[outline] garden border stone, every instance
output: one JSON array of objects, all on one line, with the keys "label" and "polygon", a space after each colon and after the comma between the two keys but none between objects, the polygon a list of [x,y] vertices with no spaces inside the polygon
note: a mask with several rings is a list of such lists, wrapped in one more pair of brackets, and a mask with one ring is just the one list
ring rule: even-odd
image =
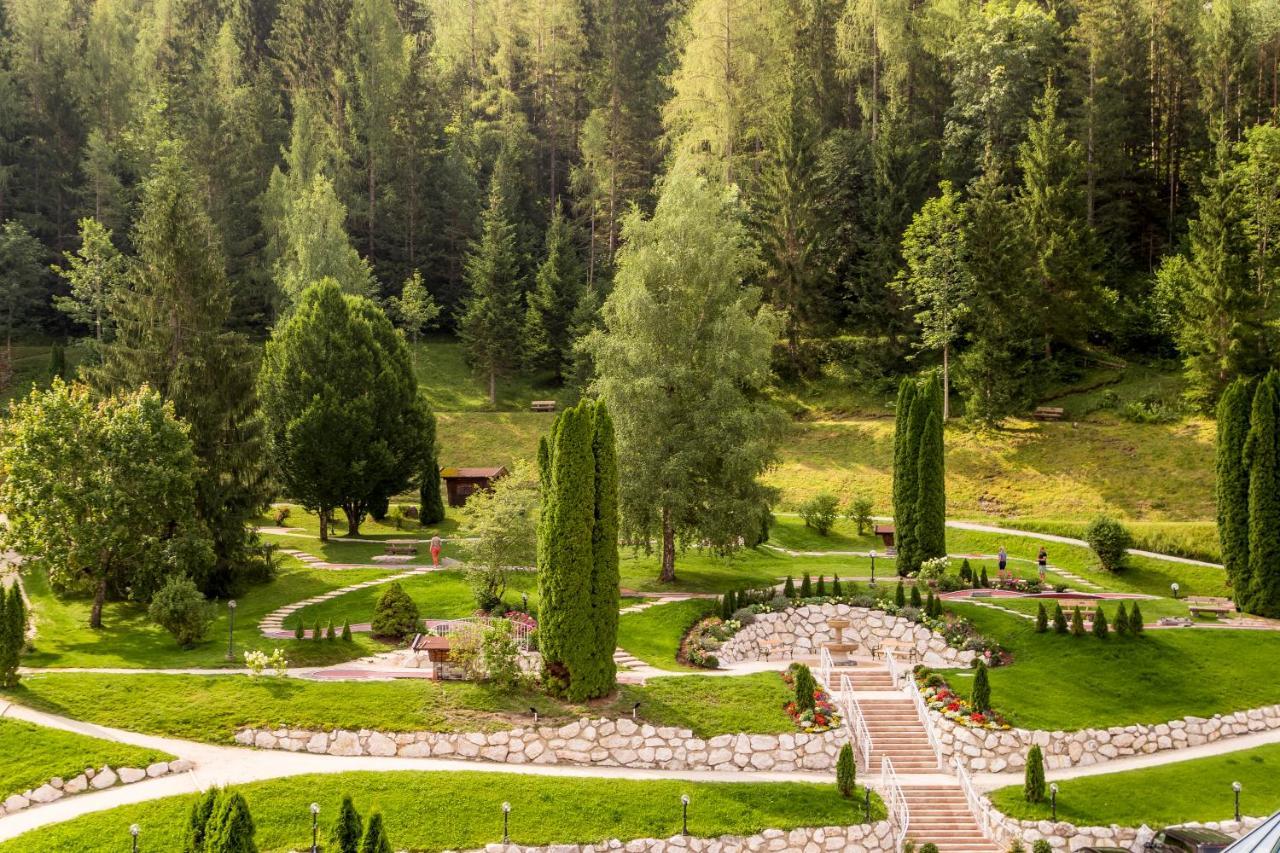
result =
[{"label": "garden border stone", "polygon": [[875,823],[846,826],[808,827],[789,830],[768,829],[752,836],[722,836],[711,838],[678,835],[663,839],[651,838],[637,839],[625,842],[615,839],[592,844],[560,844],[545,846],[528,846],[496,843],[467,853],[599,853],[603,851],[623,851],[627,853],[671,853],[675,851],[698,851],[702,853],[743,853],[759,851],[796,851],[802,853],[854,850],[889,853],[896,850],[891,821],[883,820]]},{"label": "garden border stone", "polygon": [[12,814],[34,806],[50,803],[63,798],[93,790],[103,790],[121,784],[128,785],[151,778],[191,771],[195,766],[190,760],[176,759],[168,762],[156,762],[145,768],[135,768],[127,767],[115,768],[105,765],[100,768],[86,768],[83,772],[68,780],[56,777],[33,789],[11,795],[0,804],[0,816]]}]

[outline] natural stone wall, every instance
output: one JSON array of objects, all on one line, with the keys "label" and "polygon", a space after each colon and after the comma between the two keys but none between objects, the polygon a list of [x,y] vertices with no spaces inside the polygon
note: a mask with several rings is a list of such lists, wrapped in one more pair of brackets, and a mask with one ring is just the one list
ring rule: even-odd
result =
[{"label": "natural stone wall", "polygon": [[881,642],[887,639],[913,643],[926,665],[934,667],[962,667],[971,665],[975,653],[951,648],[942,637],[925,626],[877,610],[843,604],[807,605],[778,612],[756,615],[753,622],[727,641],[715,654],[722,663],[756,660],[766,641],[777,641],[779,649],[787,649],[797,656],[817,655],[822,645],[835,641],[835,633],[827,624],[827,620],[836,616],[850,619],[851,627],[843,631],[844,637],[864,648],[871,637]]},{"label": "natural stone wall", "polygon": [[1280,704],[1208,718],[1190,717],[1153,725],[1118,726],[1105,729],[1086,729],[1071,732],[1017,729],[1002,731],[970,728],[954,722],[935,711],[930,711],[947,765],[956,756],[972,772],[998,772],[1025,767],[1025,755],[1032,744],[1040,745],[1048,769],[1096,764],[1117,758],[1180,749],[1265,730],[1280,729]]},{"label": "natural stone wall", "polygon": [[627,853],[673,853],[677,851],[699,851],[703,853],[744,853],[748,851],[793,851],[797,853],[822,853],[826,851],[894,851],[893,828],[887,820],[876,823],[843,827],[802,828],[789,831],[770,829],[751,836],[723,836],[716,838],[702,838],[691,836],[675,836],[665,839],[648,838],[624,842],[615,839],[594,844],[562,844],[543,847],[522,846],[514,844],[493,844],[469,853],[599,853],[603,851],[623,851]]},{"label": "natural stone wall", "polygon": [[[1140,852],[1156,832],[1145,825],[1140,828],[1113,826],[1080,827],[1064,822],[1017,820],[1002,813],[985,797],[979,797],[980,805],[1000,844],[1007,845],[1018,839],[1028,847],[1036,841],[1045,840],[1055,849],[1075,851],[1085,847],[1118,847]],[[1189,827],[1205,827],[1216,830],[1235,838],[1239,838],[1263,822],[1265,818],[1244,817],[1240,822],[1230,821],[1180,824]]]},{"label": "natural stone wall", "polygon": [[50,803],[68,796],[91,790],[103,790],[119,784],[130,784],[150,778],[156,778],[170,774],[190,771],[194,765],[189,761],[180,759],[172,761],[155,763],[144,769],[124,767],[114,769],[106,765],[99,769],[87,768],[80,774],[69,780],[55,777],[37,788],[10,796],[0,804],[0,816],[14,813],[35,805]]},{"label": "natural stone wall", "polygon": [[515,764],[565,764],[689,770],[732,770],[755,771],[827,770],[833,768],[844,739],[839,730],[820,734],[795,733],[722,735],[706,739],[695,737],[690,730],[641,724],[627,719],[584,719],[561,726],[531,726],[496,732],[448,733],[435,732],[387,733],[369,730],[340,730],[327,732],[285,728],[240,730],[234,738],[238,744],[260,748],[348,756],[362,755],[466,759]]}]

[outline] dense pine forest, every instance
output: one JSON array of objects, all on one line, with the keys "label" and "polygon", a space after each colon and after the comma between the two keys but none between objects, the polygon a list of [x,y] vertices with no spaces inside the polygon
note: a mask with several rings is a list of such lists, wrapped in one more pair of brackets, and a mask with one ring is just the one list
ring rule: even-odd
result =
[{"label": "dense pine forest", "polygon": [[[348,292],[372,295],[412,339],[433,328],[459,337],[490,387],[519,372],[583,388],[593,357],[575,342],[597,327],[634,217],[652,213],[665,186],[691,178],[731,188],[747,278],[782,317],[772,362],[784,380],[840,361],[861,381],[891,387],[898,373],[942,365],[948,413],[990,423],[1025,408],[1074,359],[1176,358],[1186,371],[1191,403],[1209,412],[1233,377],[1261,375],[1274,360],[1280,193],[1280,6],[1272,0],[1066,0],[1054,3],[948,0],[53,0],[5,0],[0,28],[0,317],[6,336],[85,341],[92,360],[125,325],[161,305],[138,285],[148,245],[194,240],[184,310],[216,318],[205,330],[248,357],[309,282],[331,276]],[[183,222],[143,208],[183,194],[144,191],[153,179],[194,187],[199,235],[147,231]]]}]

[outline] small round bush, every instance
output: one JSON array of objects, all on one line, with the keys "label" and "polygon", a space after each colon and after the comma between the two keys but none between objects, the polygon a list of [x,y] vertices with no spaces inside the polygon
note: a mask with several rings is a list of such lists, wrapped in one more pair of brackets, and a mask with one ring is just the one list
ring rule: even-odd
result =
[{"label": "small round bush", "polygon": [[416,605],[397,581],[388,584],[376,603],[374,616],[371,623],[372,632],[374,636],[400,639],[417,631],[419,623],[419,613]]},{"label": "small round bush", "polygon": [[213,607],[200,592],[193,581],[185,574],[176,574],[170,576],[153,596],[148,612],[151,620],[172,634],[182,648],[189,648],[204,638],[213,617]]},{"label": "small round bush", "polygon": [[803,503],[798,510],[806,526],[814,530],[820,535],[825,536],[829,534],[835,523],[839,510],[839,499],[834,495],[825,492],[816,495]]},{"label": "small round bush", "polygon": [[1132,537],[1128,530],[1119,522],[1107,517],[1100,517],[1091,522],[1085,533],[1085,540],[1097,556],[1103,568],[1113,572],[1123,568],[1127,549],[1132,546]]},{"label": "small round bush", "polygon": [[744,628],[755,621],[755,614],[748,608],[742,608],[735,611],[732,615],[732,619],[739,622]]}]

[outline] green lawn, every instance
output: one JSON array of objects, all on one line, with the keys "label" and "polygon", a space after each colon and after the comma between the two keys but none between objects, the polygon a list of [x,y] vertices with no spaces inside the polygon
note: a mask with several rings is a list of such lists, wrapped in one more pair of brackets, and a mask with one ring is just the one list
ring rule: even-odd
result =
[{"label": "green lawn", "polygon": [[144,606],[128,602],[110,602],[104,607],[103,629],[94,631],[87,626],[91,602],[85,597],[54,596],[44,573],[36,568],[24,572],[24,583],[33,605],[38,629],[34,651],[23,658],[24,665],[35,667],[120,667],[143,668],[204,667],[216,668],[242,667],[244,650],[282,648],[291,665],[304,666],[338,663],[387,648],[366,637],[356,637],[352,643],[263,639],[257,625],[265,615],[286,604],[302,600],[336,588],[387,575],[383,570],[326,571],[302,567],[294,560],[289,558],[273,582],[254,587],[238,598],[235,616],[235,661],[227,662],[228,609],[220,602],[206,640],[188,651],[178,647],[172,636],[151,622]]},{"label": "green lawn", "polygon": [[0,718],[0,754],[5,758],[0,764],[0,800],[43,784],[53,777],[71,779],[87,768],[100,768],[106,764],[114,768],[129,767],[144,769],[152,763],[174,760],[175,756],[160,752],[112,742],[18,720]]},{"label": "green lawn", "polygon": [[[1203,717],[1280,702],[1280,679],[1250,676],[1272,672],[1280,652],[1280,633],[1217,629],[1182,629],[1148,630],[1142,638],[1076,638],[1069,635],[1036,634],[1032,623],[998,611],[953,602],[949,608],[971,619],[982,633],[997,639],[1013,653],[1014,664],[989,671],[993,706],[1016,725],[1033,729],[1066,730],[1138,723],[1152,724],[1191,715]],[[947,677],[962,695],[970,692],[971,671],[953,671]]]},{"label": "green lawn", "polygon": [[[1136,603],[1140,606],[1145,622],[1150,623],[1162,617],[1177,616],[1186,617],[1190,614],[1185,601],[1169,598],[1124,600],[1126,611]],[[1054,600],[1026,598],[1022,599],[1001,598],[992,600],[1000,606],[1033,616],[1038,612],[1038,604],[1042,602],[1045,606],[1048,617],[1052,621]],[[1119,605],[1118,601],[1101,601],[1101,605],[1110,625]],[[1202,621],[1210,623],[1217,621],[1211,617],[1205,617]],[[1069,620],[1071,615],[1071,608],[1064,608]]]},{"label": "green lawn", "polygon": [[[1211,521],[1165,522],[1125,521],[1125,526],[1133,536],[1134,548],[1212,562],[1221,562],[1221,552],[1216,523]],[[1009,522],[999,522],[1006,526],[1032,531],[1036,531],[1083,539],[1089,522],[1081,521],[1062,521],[1047,519],[1019,519]]]},{"label": "green lawn", "polygon": [[[1280,805],[1280,746],[1275,744],[1223,755],[1168,764],[1145,769],[1059,781],[1058,819],[1083,826],[1162,826],[1193,821],[1202,822],[1228,820],[1234,816],[1232,782],[1241,782],[1241,813],[1248,816],[1268,816]],[[1023,798],[1021,786],[999,789],[991,795],[994,804],[1007,814],[1021,819],[1047,820],[1051,817],[1050,803],[1030,804]]]},{"label": "green lawn", "polygon": [[[850,800],[841,799],[833,786],[801,783],[700,783],[540,777],[501,773],[400,771],[383,773],[364,772],[302,776],[236,787],[248,800],[257,830],[255,842],[262,853],[277,853],[309,847],[311,836],[309,803],[319,803],[322,838],[327,836],[344,794],[350,794],[362,815],[376,808],[383,812],[389,838],[395,850],[432,851],[482,848],[502,839],[502,802],[510,802],[510,839],[515,844],[591,843],[610,838],[667,837],[680,832],[680,796],[690,796],[688,831],[696,836],[747,835],[769,828],[789,829],[801,826],[861,823],[862,789]],[[135,822],[141,827],[140,848],[146,851],[177,850],[193,796],[181,796],[106,811],[34,831],[0,845],[0,853],[73,853],[102,848],[103,838],[127,838],[128,827]],[[884,819],[883,805],[873,793],[873,820]]]},{"label": "green lawn", "polygon": [[[428,338],[412,346],[415,370],[420,391],[436,412],[489,412],[496,410],[489,402],[487,377],[473,371],[466,363],[464,350],[456,339],[441,335]],[[528,411],[530,402],[535,399],[556,399],[560,391],[548,382],[522,375],[499,377],[497,385],[497,411]]]},{"label": "green lawn", "polygon": [[619,619],[618,645],[639,659],[653,666],[668,669],[687,669],[675,661],[681,639],[690,627],[715,608],[715,601],[707,599],[689,599],[655,606],[636,613],[622,614]]},{"label": "green lawn", "polygon": [[[395,539],[429,539],[437,533],[445,537],[464,535],[460,530],[463,520],[462,509],[446,507],[446,518],[440,525],[423,527],[411,519],[404,519],[399,529],[388,519],[381,522],[367,517],[362,524],[358,538],[378,540]],[[289,507],[289,515],[280,525],[276,525],[274,509],[253,521],[256,526],[291,528],[317,538],[319,531],[318,516],[296,504],[279,502],[276,507]],[[332,542],[343,543],[347,530],[346,518],[339,510],[335,515]],[[417,505],[416,492],[412,499],[398,499],[391,503],[406,508]]]},{"label": "green lawn", "polygon": [[287,726],[314,729],[365,728],[389,731],[466,731],[499,730],[530,723],[528,708],[535,706],[543,720],[560,721],[589,716],[629,716],[635,702],[641,702],[639,717],[656,725],[685,725],[706,736],[741,731],[790,731],[793,723],[781,713],[781,681],[775,673],[754,677],[685,676],[651,680],[646,686],[623,686],[614,698],[584,706],[563,704],[540,693],[503,692],[486,685],[459,681],[325,682],[232,675],[130,675],[63,673],[26,676],[17,690],[4,694],[15,701],[40,710],[127,730],[227,744],[240,727]]},{"label": "green lawn", "polygon": [[[443,571],[438,573],[414,576],[400,581],[401,586],[417,604],[421,617],[429,619],[451,619],[469,616],[475,612],[476,604],[472,591],[461,571]],[[372,618],[377,600],[385,588],[382,584],[361,589],[297,611],[285,620],[285,626],[292,629],[300,617],[304,626],[311,627],[318,618],[323,625],[332,620],[337,626],[348,620],[353,624],[367,622]],[[505,600],[519,605],[522,593],[528,593],[531,607],[536,606],[538,598],[536,575],[531,572],[511,572]]]}]

